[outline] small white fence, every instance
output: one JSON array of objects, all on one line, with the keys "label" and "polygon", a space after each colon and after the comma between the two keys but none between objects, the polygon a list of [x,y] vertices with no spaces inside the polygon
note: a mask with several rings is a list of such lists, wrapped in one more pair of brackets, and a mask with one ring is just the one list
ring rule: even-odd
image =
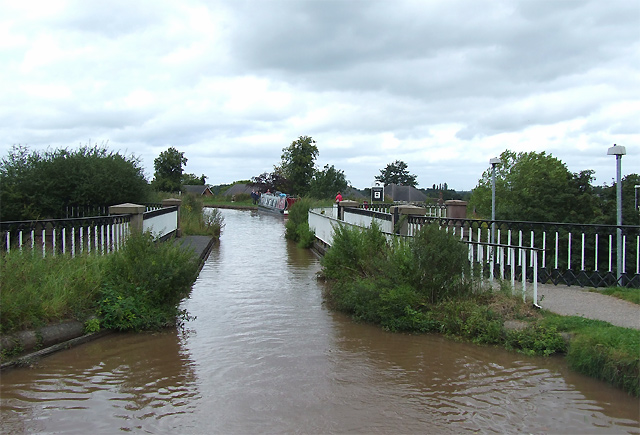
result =
[{"label": "small white fence", "polygon": [[0,222],[0,251],[31,249],[35,252],[41,252],[42,256],[50,255],[67,254],[73,257],[86,253],[106,254],[120,249],[132,230],[132,225],[136,225],[143,231],[150,231],[156,239],[163,239],[169,237],[177,232],[179,227],[179,206],[163,207],[159,205],[145,206],[138,206],[128,203],[127,208],[133,206],[140,212],[138,216],[134,214],[118,214],[107,216],[61,219],[53,219],[33,221],[22,221]]}]

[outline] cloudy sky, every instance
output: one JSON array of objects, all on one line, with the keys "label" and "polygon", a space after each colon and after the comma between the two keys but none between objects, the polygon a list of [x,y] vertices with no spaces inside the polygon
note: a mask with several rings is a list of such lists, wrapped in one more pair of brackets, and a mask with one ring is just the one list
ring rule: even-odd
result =
[{"label": "cloudy sky", "polygon": [[0,154],[5,157],[12,145],[26,145],[35,150],[105,143],[112,150],[139,156],[149,179],[153,177],[153,160],[171,145],[186,154],[186,172],[206,175],[210,184],[229,183],[274,170],[284,148],[301,135],[313,136],[319,149],[318,168],[328,164],[342,170],[355,187],[366,188],[388,163],[404,160],[422,188],[445,182],[459,191],[473,188],[493,157],[505,150],[547,152],[563,161],[572,172],[595,169],[598,185],[615,178],[615,159],[605,153],[614,143],[626,146],[627,154],[622,161],[623,174],[640,171],[640,0],[413,1],[381,0],[231,0],[209,1],[181,0],[28,1],[0,0]]}]

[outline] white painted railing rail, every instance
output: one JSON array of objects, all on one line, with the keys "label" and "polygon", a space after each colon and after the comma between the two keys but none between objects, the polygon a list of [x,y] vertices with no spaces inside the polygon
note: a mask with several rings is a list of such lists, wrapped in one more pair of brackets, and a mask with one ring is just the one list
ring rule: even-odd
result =
[{"label": "white painted railing rail", "polygon": [[[425,216],[408,215],[404,235],[413,236],[425,225],[436,223],[454,234],[464,241],[473,243],[474,257],[483,263],[488,278],[499,276],[503,278],[510,275],[512,267],[515,274],[533,276],[534,270],[538,281],[545,283],[600,287],[617,285],[629,287],[640,287],[640,226],[622,226],[622,267],[619,280],[616,268],[617,249],[615,237],[617,226],[610,225],[478,220],[472,219],[436,218]],[[344,208],[345,222],[368,227],[374,219],[386,233],[399,231],[388,218],[393,216],[389,213],[381,213],[374,210]],[[500,256],[492,255],[491,224],[495,224],[494,240],[498,245],[518,247],[518,251],[505,250]],[[314,225],[322,228],[323,224],[314,221]]]}]

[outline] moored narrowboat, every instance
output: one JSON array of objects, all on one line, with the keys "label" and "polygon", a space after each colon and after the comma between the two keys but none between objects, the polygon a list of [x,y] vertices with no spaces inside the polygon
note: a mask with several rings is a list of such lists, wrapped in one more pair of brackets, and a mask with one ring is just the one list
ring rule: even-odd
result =
[{"label": "moored narrowboat", "polygon": [[298,199],[280,192],[272,193],[262,193],[258,205],[258,210],[260,211],[284,215],[287,215],[290,208]]}]

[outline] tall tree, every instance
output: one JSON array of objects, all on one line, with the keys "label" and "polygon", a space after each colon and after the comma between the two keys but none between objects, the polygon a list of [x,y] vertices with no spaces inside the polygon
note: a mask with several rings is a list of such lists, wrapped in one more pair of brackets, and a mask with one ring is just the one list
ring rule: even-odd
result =
[{"label": "tall tree", "polygon": [[409,173],[405,162],[397,160],[389,164],[384,169],[380,170],[380,175],[376,176],[375,180],[382,182],[385,186],[391,184],[410,186],[417,187],[417,176]]},{"label": "tall tree", "polygon": [[[512,220],[554,222],[591,222],[598,211],[590,197],[592,190],[590,184],[592,177],[592,171],[583,171],[577,174],[570,173],[564,163],[546,152],[537,152],[517,153],[507,150],[500,155],[501,163],[496,166],[496,219],[501,220]],[[487,169],[472,192],[470,203],[481,216],[491,216],[492,169]]]},{"label": "tall tree", "polygon": [[315,171],[314,164],[319,152],[315,140],[308,136],[300,136],[297,140],[293,141],[290,146],[283,149],[281,168],[283,176],[291,183],[292,194],[303,196],[309,193],[310,183]]},{"label": "tall tree", "polygon": [[180,152],[173,147],[169,147],[166,151],[161,152],[159,156],[154,161],[154,166],[155,170],[154,179],[152,184],[157,191],[175,192],[180,191],[183,172],[183,167],[187,162],[187,158],[184,157],[184,152]]},{"label": "tall tree", "polygon": [[332,165],[325,165],[323,170],[316,171],[310,184],[310,188],[309,195],[318,199],[333,198],[338,191],[343,192],[347,189],[348,183],[342,170],[338,170]]}]

